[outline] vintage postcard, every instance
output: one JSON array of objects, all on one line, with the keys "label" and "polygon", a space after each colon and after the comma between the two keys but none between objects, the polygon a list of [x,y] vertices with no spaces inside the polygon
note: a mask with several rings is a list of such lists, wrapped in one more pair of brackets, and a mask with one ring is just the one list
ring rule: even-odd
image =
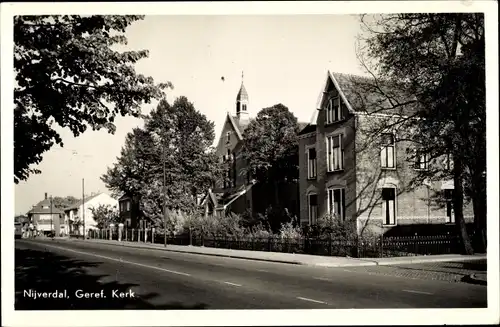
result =
[{"label": "vintage postcard", "polygon": [[310,2],[2,3],[2,147],[2,321],[5,326],[142,326],[431,324],[499,323],[498,262],[498,4],[492,1]]}]

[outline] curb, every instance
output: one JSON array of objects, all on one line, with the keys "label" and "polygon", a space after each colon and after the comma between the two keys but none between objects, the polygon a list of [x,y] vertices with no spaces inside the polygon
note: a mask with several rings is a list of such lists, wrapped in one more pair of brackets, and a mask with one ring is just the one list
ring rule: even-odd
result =
[{"label": "curb", "polygon": [[[235,259],[258,261],[270,262],[287,264],[302,265],[306,265],[302,263],[297,261],[276,260],[272,259],[256,258],[240,256],[227,254],[205,253],[199,252],[191,252],[187,251],[175,250],[167,248],[160,248],[143,246],[139,246],[127,244],[100,242],[93,242],[95,243],[108,244],[114,246],[131,247],[129,248],[145,249],[152,250],[173,252],[178,253],[200,255],[205,255],[210,256],[223,257]],[[81,240],[76,240],[79,241]]]},{"label": "curb", "polygon": [[487,286],[487,281],[485,280],[480,279],[474,274],[470,274],[472,275],[467,275],[462,278],[461,281],[467,283]]},{"label": "curb", "polygon": [[434,258],[424,259],[424,258],[404,260],[391,262],[392,261],[381,262],[373,261],[377,263],[376,264],[376,265],[385,266],[391,265],[410,264],[431,263],[440,262],[459,262],[466,261],[485,260],[487,259],[485,255],[484,257],[475,257],[459,258],[461,257],[455,258]]}]

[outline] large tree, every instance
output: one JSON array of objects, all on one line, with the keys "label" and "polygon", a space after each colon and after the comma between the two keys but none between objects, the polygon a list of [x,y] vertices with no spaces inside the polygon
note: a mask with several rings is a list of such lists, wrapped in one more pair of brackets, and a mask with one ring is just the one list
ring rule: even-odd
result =
[{"label": "large tree", "polygon": [[[285,219],[285,213],[281,208],[282,202],[280,198],[279,190],[281,185],[295,182],[298,178],[298,136],[299,126],[296,117],[291,113],[287,107],[282,104],[276,104],[274,106],[262,109],[257,115],[256,119],[249,124],[245,131],[242,152],[243,159],[248,162],[248,168],[257,181],[261,183],[266,184],[274,190],[274,212]],[[271,223],[279,228],[281,221],[274,221]]]},{"label": "large tree", "polygon": [[39,15],[35,16],[15,16],[14,21],[14,60],[15,78],[14,101],[14,183],[28,179],[29,175],[41,172],[32,166],[41,162],[43,153],[47,151],[55,144],[63,146],[63,142],[55,127],[69,128],[76,137],[91,127],[94,131],[105,127],[112,134],[115,130],[114,120],[117,114],[138,116],[142,104],[161,97],[165,88],[172,85],[168,83],[155,84],[152,78],[136,73],[134,65],[137,61],[148,56],[148,50],[120,52],[116,50],[116,45],[125,45],[127,40],[124,34],[127,27],[135,21],[142,19],[142,16],[105,16],[99,15],[83,16],[73,15],[56,16]]},{"label": "large tree", "polygon": [[137,129],[128,137],[116,164],[101,177],[106,186],[116,192],[122,192],[140,197],[141,212],[156,226],[163,226],[163,213],[166,209],[175,211],[179,210],[186,213],[194,213],[197,206],[197,196],[206,192],[221,175],[221,168],[217,161],[215,152],[211,145],[215,136],[213,123],[209,121],[184,97],[180,97],[171,105],[165,100],[161,100],[157,107],[150,114],[145,117],[145,125],[143,129]]},{"label": "large tree", "polygon": [[408,158],[415,161],[417,154],[426,153],[431,161],[451,154],[454,164],[451,170],[438,172],[434,169],[419,172],[417,180],[448,177],[454,180],[455,190],[453,198],[456,224],[467,254],[473,252],[467,231],[463,215],[464,194],[477,192],[473,200],[476,221],[485,221],[485,215],[480,209],[486,207],[485,180],[485,112],[484,37],[484,18],[482,14],[459,14],[396,14],[376,16],[362,16],[362,21],[368,35],[360,52],[361,62],[374,78],[374,88],[379,90],[379,94],[386,97],[386,106],[401,109],[401,104],[382,89],[380,81],[389,81],[407,94],[411,94],[418,110],[413,110],[411,114],[392,124],[412,132],[412,140],[417,150]]}]

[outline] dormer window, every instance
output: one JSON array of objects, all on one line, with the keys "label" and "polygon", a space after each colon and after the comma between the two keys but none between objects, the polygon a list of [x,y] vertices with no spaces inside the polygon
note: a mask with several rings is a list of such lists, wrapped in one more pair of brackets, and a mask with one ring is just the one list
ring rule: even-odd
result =
[{"label": "dormer window", "polygon": [[337,96],[330,99],[329,100],[326,109],[326,123],[328,124],[336,122],[341,120],[341,111],[340,98]]}]

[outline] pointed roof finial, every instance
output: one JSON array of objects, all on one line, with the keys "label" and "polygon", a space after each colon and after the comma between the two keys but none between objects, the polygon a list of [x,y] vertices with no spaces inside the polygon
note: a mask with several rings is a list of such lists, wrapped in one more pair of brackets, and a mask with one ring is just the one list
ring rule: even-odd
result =
[{"label": "pointed roof finial", "polygon": [[243,82],[244,76],[244,72],[242,69],[242,84]]}]

